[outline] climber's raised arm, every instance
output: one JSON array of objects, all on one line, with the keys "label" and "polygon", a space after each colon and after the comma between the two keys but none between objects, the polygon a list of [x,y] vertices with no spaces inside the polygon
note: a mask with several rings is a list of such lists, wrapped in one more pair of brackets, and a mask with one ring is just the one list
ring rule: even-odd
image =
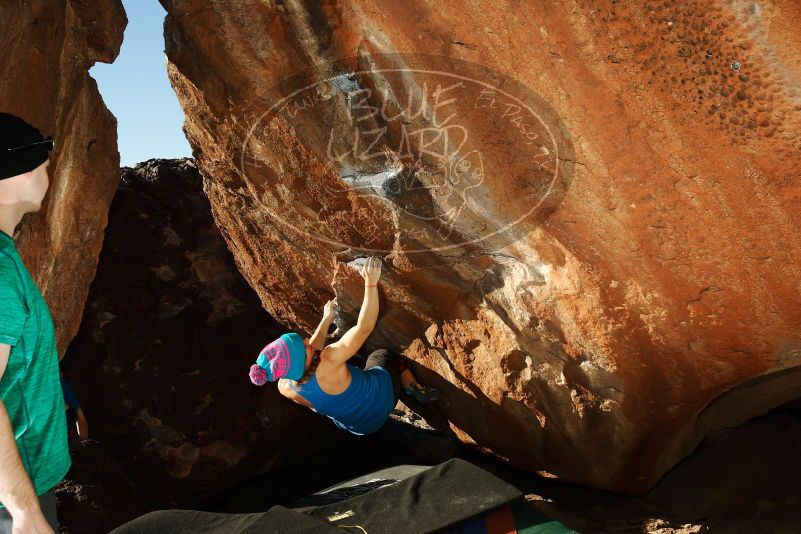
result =
[{"label": "climber's raised arm", "polygon": [[381,273],[381,259],[374,256],[369,258],[359,271],[365,281],[365,290],[363,302],[356,325],[348,330],[339,340],[327,346],[323,351],[323,357],[330,361],[343,364],[358,351],[374,329],[377,319],[379,308],[379,298],[377,286]]},{"label": "climber's raised arm", "polygon": [[335,316],[334,307],[336,304],[336,297],[326,303],[324,307],[323,316],[318,326],[310,339],[311,345],[315,347],[316,350],[322,350],[325,344],[327,334],[331,324],[333,321]]},{"label": "climber's raised arm", "polygon": [[363,302],[356,325],[372,330],[375,326],[377,320],[379,308],[379,297],[377,287],[381,274],[381,259],[376,256],[371,256],[359,271],[365,282],[365,290]]}]

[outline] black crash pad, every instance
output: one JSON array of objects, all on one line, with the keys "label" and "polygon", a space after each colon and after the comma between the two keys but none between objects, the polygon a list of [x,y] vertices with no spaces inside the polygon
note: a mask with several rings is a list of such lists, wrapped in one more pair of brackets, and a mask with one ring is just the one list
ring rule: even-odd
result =
[{"label": "black crash pad", "polygon": [[179,510],[158,511],[147,514],[114,530],[112,534],[167,533],[245,533],[268,532],[282,533],[340,532],[347,530],[388,533],[424,533],[439,530],[492,510],[520,498],[522,494],[518,489],[473,464],[459,459],[452,459],[405,479],[335,503],[293,510],[276,505],[264,513],[246,514],[224,514]]}]

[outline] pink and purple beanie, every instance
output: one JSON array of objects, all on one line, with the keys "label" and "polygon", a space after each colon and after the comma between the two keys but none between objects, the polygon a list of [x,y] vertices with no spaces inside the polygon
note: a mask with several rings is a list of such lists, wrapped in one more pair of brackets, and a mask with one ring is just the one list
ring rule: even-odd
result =
[{"label": "pink and purple beanie", "polygon": [[260,386],[268,382],[272,382],[282,378],[298,380],[303,376],[305,370],[306,352],[302,337],[295,332],[284,334],[263,348],[257,359],[257,363],[251,366],[249,375],[252,382]]}]

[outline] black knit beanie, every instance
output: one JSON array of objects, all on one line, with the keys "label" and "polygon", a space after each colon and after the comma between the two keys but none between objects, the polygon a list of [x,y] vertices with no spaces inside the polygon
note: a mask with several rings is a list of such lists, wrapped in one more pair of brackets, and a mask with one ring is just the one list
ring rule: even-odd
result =
[{"label": "black knit beanie", "polygon": [[[16,176],[35,169],[49,158],[49,153],[53,146],[52,142],[46,142],[39,130],[29,124],[24,120],[12,114],[0,112],[0,180]],[[47,141],[52,141],[49,137]]]}]

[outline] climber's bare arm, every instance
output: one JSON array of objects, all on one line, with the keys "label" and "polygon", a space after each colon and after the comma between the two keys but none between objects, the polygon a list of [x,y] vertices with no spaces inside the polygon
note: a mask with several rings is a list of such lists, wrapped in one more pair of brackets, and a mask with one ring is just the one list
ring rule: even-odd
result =
[{"label": "climber's bare arm", "polygon": [[381,273],[381,259],[372,255],[360,269],[360,273],[364,279],[365,283],[363,302],[356,325],[349,329],[340,339],[324,348],[321,357],[334,364],[343,364],[356,354],[372,332],[376,324],[379,308],[379,296],[377,286]]},{"label": "climber's bare arm", "polygon": [[[324,348],[321,357],[329,362],[336,364],[343,364],[355,355],[372,332],[372,328],[362,325],[357,324],[348,330],[340,339]],[[375,287],[371,289],[375,292]]]},{"label": "climber's bare arm", "polygon": [[336,305],[336,298],[328,302],[325,306],[323,316],[318,326],[310,339],[311,345],[315,347],[316,350],[321,350],[324,346],[329,328],[334,319],[334,315],[333,306]]}]

